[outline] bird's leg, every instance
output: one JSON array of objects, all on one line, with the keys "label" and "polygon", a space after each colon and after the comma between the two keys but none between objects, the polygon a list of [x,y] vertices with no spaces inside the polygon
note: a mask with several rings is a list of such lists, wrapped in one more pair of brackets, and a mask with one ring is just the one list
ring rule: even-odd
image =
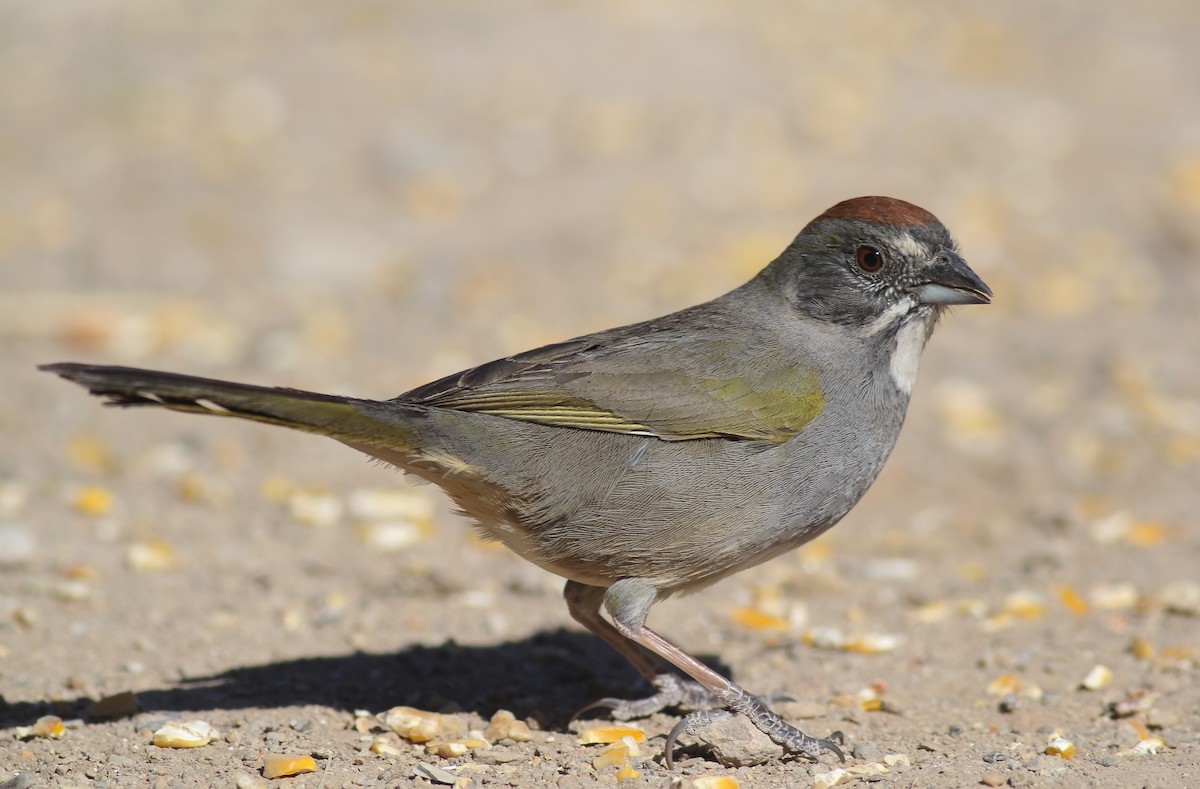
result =
[{"label": "bird's leg", "polygon": [[599,707],[611,709],[614,719],[623,720],[646,717],[669,707],[678,707],[688,710],[702,710],[720,706],[720,701],[700,683],[682,678],[668,670],[657,660],[624,636],[600,615],[600,609],[604,602],[606,589],[568,581],[564,589],[564,597],[573,618],[624,656],[656,690],[655,694],[642,699],[603,698],[593,701],[576,711],[573,718],[588,710]]},{"label": "bird's leg", "polygon": [[[644,624],[650,608],[659,594],[653,583],[644,579],[630,578],[616,581],[604,594],[604,604],[613,620],[618,633],[669,662],[694,679],[716,697],[723,709],[747,716],[757,728],[790,753],[799,753],[815,759],[826,749],[844,761],[844,756],[836,741],[841,739],[840,733],[824,739],[813,737],[792,726],[771,710],[759,699],[711,669],[659,635]],[[722,717],[705,714],[686,717],[684,730],[691,731]],[[676,737],[681,731],[678,727],[672,732]]]}]

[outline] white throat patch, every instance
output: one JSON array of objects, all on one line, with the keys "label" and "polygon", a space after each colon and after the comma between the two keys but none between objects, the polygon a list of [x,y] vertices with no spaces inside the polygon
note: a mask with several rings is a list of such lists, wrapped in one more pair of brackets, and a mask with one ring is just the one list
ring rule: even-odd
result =
[{"label": "white throat patch", "polygon": [[894,382],[900,391],[907,395],[911,393],[917,377],[920,357],[928,337],[928,322],[932,317],[917,314],[905,322],[896,334],[896,342],[889,365],[889,371]]},{"label": "white throat patch", "polygon": [[915,300],[910,297],[904,297],[888,308],[869,323],[862,331],[862,337],[868,338],[888,329],[895,323],[903,318],[915,307]]}]

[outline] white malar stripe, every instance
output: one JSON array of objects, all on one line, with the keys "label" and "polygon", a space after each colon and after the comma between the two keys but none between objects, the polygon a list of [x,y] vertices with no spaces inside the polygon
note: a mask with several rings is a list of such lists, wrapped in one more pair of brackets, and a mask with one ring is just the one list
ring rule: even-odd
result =
[{"label": "white malar stripe", "polygon": [[206,398],[198,398],[194,400],[195,404],[200,406],[216,414],[227,414],[231,412],[226,408]]},{"label": "white malar stripe", "polygon": [[900,391],[907,395],[911,393],[917,377],[920,357],[927,339],[927,330],[926,321],[915,318],[906,322],[898,331],[896,337],[896,344],[890,361],[889,370],[893,380]]},{"label": "white malar stripe", "polygon": [[868,338],[888,329],[895,323],[909,313],[917,305],[913,297],[905,296],[896,303],[890,306],[865,326],[861,333],[864,338]]}]

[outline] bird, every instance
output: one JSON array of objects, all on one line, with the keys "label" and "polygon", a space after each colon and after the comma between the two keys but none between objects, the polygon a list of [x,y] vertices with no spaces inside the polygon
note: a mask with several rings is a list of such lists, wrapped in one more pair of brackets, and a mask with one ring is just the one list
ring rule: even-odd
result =
[{"label": "bird", "polygon": [[676,738],[733,715],[743,715],[791,756],[816,759],[826,751],[843,760],[841,733],[815,738],[787,722],[761,699],[695,658],[646,624],[653,605],[673,595],[692,592],[805,544],[838,523],[873,484],[901,432],[923,349],[941,316],[950,306],[991,303],[992,291],[964,260],[947,228],[931,212],[900,199],[869,195],[839,202],[808,223],[782,253],[747,283],[721,296],[655,319],[593,333],[498,359],[436,380],[384,401],[228,382],[152,370],[66,362],[41,366],[117,406],[142,406],[261,422],[323,435],[439,486],[487,539],[499,541],[521,557],[565,579],[564,596],[571,617],[627,658],[655,690],[648,698],[597,701],[622,720],[672,708],[688,710],[666,740],[665,761],[669,768]]}]

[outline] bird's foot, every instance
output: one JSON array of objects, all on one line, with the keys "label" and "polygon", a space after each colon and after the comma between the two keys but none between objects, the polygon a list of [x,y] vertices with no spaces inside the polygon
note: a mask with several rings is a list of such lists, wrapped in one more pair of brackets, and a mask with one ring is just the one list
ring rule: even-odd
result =
[{"label": "bird's foot", "polygon": [[800,754],[816,760],[822,752],[828,751],[836,755],[840,761],[845,762],[844,754],[839,746],[844,744],[844,735],[837,730],[825,738],[812,737],[783,720],[781,716],[769,709],[761,699],[743,691],[742,695],[726,699],[724,707],[699,710],[689,714],[679,721],[666,738],[664,762],[669,770],[673,767],[672,753],[678,737],[684,733],[694,736],[699,734],[710,725],[738,714],[744,715],[761,731],[790,754]]},{"label": "bird's foot", "polygon": [[[624,699],[609,697],[595,700],[580,708],[572,715],[572,719],[579,717],[582,713],[595,708],[608,708],[613,718],[624,721],[646,717],[671,707],[685,711],[703,711],[723,707],[721,699],[697,681],[680,677],[672,673],[663,672],[655,676],[651,682],[657,691],[651,696],[639,699]],[[765,704],[794,700],[785,695],[773,694],[759,699]]]},{"label": "bird's foot", "polygon": [[572,718],[594,708],[608,708],[614,718],[621,721],[647,717],[668,708],[680,708],[686,710],[703,710],[721,706],[721,701],[711,692],[696,681],[682,678],[674,674],[664,672],[655,676],[652,683],[656,690],[651,696],[639,699],[623,699],[611,697],[596,700],[579,709]]},{"label": "bird's foot", "polygon": [[674,726],[667,736],[664,746],[664,763],[668,770],[673,770],[673,753],[675,744],[679,736],[685,733],[692,736],[698,735],[702,730],[715,723],[732,717],[735,713],[723,708],[697,710],[685,716]]}]

